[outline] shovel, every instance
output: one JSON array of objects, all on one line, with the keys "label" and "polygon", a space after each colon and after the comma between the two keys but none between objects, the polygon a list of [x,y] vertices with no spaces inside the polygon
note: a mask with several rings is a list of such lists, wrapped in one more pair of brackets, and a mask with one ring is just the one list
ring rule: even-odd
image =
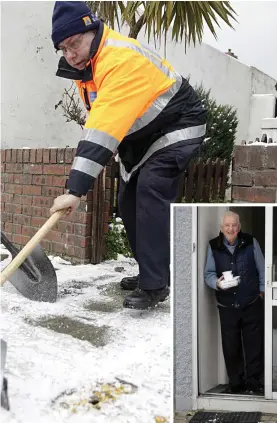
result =
[{"label": "shovel", "polygon": [[[57,298],[57,277],[53,265],[39,245],[41,241],[45,236],[65,213],[67,210],[59,210],[51,216],[20,252],[1,231],[1,241],[11,254],[13,259],[4,269],[1,273],[1,287],[8,279],[22,295],[29,299],[36,301],[51,302],[55,302]],[[8,394],[8,382],[4,375],[7,350],[7,343],[1,339],[1,376],[0,380],[1,386],[1,406],[7,410],[10,409]]]},{"label": "shovel", "polygon": [[2,232],[1,235],[1,240],[12,255],[13,259],[4,269],[1,273],[1,286],[8,280],[12,283],[15,288],[24,296],[29,299],[36,301],[47,302],[55,302],[57,298],[57,277],[53,266],[51,262],[40,246],[38,245],[45,236],[65,213],[67,210],[59,210],[52,215],[24,247],[21,251],[17,250],[13,245]]}]

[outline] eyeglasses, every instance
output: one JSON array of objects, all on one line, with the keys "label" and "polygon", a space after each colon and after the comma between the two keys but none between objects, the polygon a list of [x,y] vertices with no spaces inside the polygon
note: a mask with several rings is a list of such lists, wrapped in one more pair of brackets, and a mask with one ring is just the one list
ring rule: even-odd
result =
[{"label": "eyeglasses", "polygon": [[65,56],[69,52],[73,53],[77,52],[81,45],[86,33],[82,33],[77,35],[74,37],[75,38],[70,40],[67,46],[63,46],[59,47],[56,51],[57,54]]}]

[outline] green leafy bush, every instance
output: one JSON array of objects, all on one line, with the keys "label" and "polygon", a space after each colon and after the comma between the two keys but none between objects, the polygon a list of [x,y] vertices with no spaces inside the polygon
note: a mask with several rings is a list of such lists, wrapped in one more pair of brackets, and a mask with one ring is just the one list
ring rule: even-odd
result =
[{"label": "green leafy bush", "polygon": [[235,144],[235,140],[238,122],[237,116],[237,112],[231,105],[218,105],[216,101],[211,96],[210,90],[205,90],[202,85],[195,87],[197,93],[207,111],[207,122],[206,141],[201,150],[200,155],[205,161],[210,158],[214,160],[219,157],[222,160],[226,160],[229,165],[231,164],[232,155]]},{"label": "green leafy bush", "polygon": [[129,243],[123,223],[121,218],[114,216],[111,220],[108,233],[106,235],[106,252],[105,259],[110,260],[117,260],[119,254],[120,254],[126,257],[132,257],[132,254]]}]

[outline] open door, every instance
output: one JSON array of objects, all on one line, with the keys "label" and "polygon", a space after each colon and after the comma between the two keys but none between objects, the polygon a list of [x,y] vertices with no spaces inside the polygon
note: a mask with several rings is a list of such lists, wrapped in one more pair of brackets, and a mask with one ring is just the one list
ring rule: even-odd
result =
[{"label": "open door", "polygon": [[227,381],[224,361],[221,344],[220,324],[215,296],[213,290],[206,285],[204,279],[204,269],[206,261],[206,257],[209,240],[217,236],[220,229],[221,218],[228,209],[228,207],[216,207],[202,206],[198,208],[198,261],[197,265],[198,269],[198,357],[199,393],[204,394],[221,384],[225,384]]},{"label": "open door", "polygon": [[266,271],[265,290],[265,398],[269,400],[277,400],[277,278],[276,267],[277,251],[277,207],[271,206],[267,206],[266,209],[265,254]]}]

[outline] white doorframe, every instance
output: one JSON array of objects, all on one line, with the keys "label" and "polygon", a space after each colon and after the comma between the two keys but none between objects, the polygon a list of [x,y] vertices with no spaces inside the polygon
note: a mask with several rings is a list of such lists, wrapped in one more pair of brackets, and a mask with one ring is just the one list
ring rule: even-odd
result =
[{"label": "white doorframe", "polygon": [[192,268],[192,278],[191,282],[192,284],[191,288],[192,296],[191,295],[192,301],[192,387],[193,409],[197,408],[197,399],[199,392],[198,369],[198,253],[198,206],[192,206],[192,260],[191,264]]},{"label": "white doorframe", "polygon": [[277,305],[277,301],[273,299],[273,288],[277,288],[277,282],[273,280],[273,258],[273,206],[267,206],[265,212],[265,262],[266,277],[265,278],[265,398],[268,400],[273,399],[277,400],[277,392],[273,392],[273,317],[273,307]]},{"label": "white doorframe", "polygon": [[[266,206],[265,211],[265,260],[266,268],[265,291],[265,308],[266,312],[265,323],[265,398],[257,399],[257,397],[251,398],[243,396],[234,398],[233,396],[199,396],[198,383],[198,312],[197,289],[197,232],[198,228],[197,211],[197,206],[192,206],[192,224],[193,228],[192,233],[192,307],[192,345],[193,367],[193,409],[216,410],[230,410],[230,408],[234,411],[260,411],[266,413],[276,413],[277,392],[272,392],[272,374],[273,370],[272,351],[272,340],[273,336],[272,319],[272,307],[277,305],[277,300],[272,300],[273,288],[277,288],[277,282],[272,280],[273,273],[273,247],[273,234],[272,230],[273,220],[273,206]],[[195,244],[195,252],[193,250]]]}]

